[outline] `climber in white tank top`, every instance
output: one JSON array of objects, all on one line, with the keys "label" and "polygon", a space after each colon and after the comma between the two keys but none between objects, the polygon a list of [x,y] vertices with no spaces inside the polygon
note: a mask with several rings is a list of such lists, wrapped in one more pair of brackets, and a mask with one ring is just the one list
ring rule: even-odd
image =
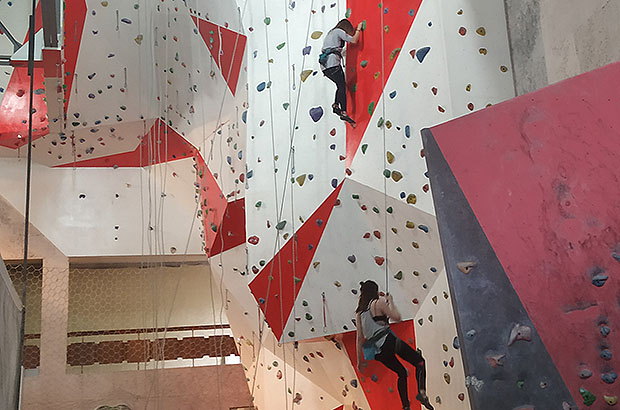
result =
[{"label": "climber in white tank top", "polygon": [[370,280],[361,283],[359,302],[356,313],[358,371],[363,372],[367,364],[366,360],[376,359],[398,375],[398,391],[404,410],[410,410],[407,383],[408,371],[398,359],[397,356],[413,365],[416,369],[416,377],[418,388],[417,400],[429,410],[434,409],[430,402],[426,393],[426,375],[425,362],[419,350],[417,351],[399,338],[389,329],[389,320],[396,322],[401,321],[401,315],[394,304],[392,295],[379,293],[378,286],[375,282]]}]

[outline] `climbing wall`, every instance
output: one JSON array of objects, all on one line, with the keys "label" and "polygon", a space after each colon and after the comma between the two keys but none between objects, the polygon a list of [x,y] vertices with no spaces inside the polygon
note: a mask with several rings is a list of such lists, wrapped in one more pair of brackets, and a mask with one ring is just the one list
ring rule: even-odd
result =
[{"label": "climbing wall", "polygon": [[[429,394],[451,408],[469,408],[459,351],[452,347],[455,331],[448,289],[438,291],[446,282],[420,130],[514,96],[502,3],[484,1],[471,5],[452,0],[403,2],[393,1],[318,1],[308,2],[255,3],[247,5],[242,19],[248,31],[248,84],[249,93],[247,167],[247,239],[250,288],[276,338],[282,342],[300,341],[349,332],[355,328],[353,320],[360,280],[372,279],[394,294],[411,332],[407,338],[415,346],[419,331],[428,341],[419,343],[430,353],[429,385],[436,389]],[[358,45],[350,46],[346,54],[349,110],[358,127],[345,126],[330,110],[335,86],[321,74],[317,61],[325,34],[343,17],[349,17],[355,25],[363,20],[365,29]],[[390,373],[378,367],[365,392],[372,409],[398,404],[396,393],[394,403],[377,399],[396,387]],[[419,326],[414,336],[413,320],[437,316],[435,324]],[[441,333],[442,342],[430,337]],[[431,301],[438,294],[443,303]],[[452,375],[448,384],[443,373]],[[451,346],[445,353],[441,345]]]},{"label": "climbing wall", "polygon": [[608,408],[617,404],[617,385],[618,357],[614,353],[618,343],[617,329],[619,321],[617,272],[619,260],[617,204],[609,199],[617,196],[618,171],[613,164],[617,149],[618,116],[615,102],[620,95],[615,79],[620,72],[620,64],[613,64],[518,98],[489,109],[424,131],[425,143],[442,241],[472,405],[476,409],[513,408]]},{"label": "climbing wall", "polygon": [[[63,75],[47,83],[55,86],[35,90],[35,96],[50,100],[56,89],[64,90],[65,103],[56,107],[60,112],[49,113],[51,127],[40,135],[35,133],[33,156],[34,162],[62,169],[37,168],[42,180],[55,181],[62,187],[63,195],[49,194],[58,199],[59,207],[50,209],[33,203],[33,220],[67,255],[201,252],[205,249],[212,254],[244,243],[245,128],[241,117],[247,106],[246,73],[244,61],[246,38],[243,34],[237,9],[233,2],[222,2],[169,0],[157,3],[141,0],[129,2],[68,0],[63,13]],[[105,231],[112,241],[102,246],[94,238],[76,243],[68,233],[77,229],[68,215],[78,215],[82,226],[97,227],[88,232]],[[23,187],[16,186],[2,193],[20,210]],[[114,198],[93,218],[92,198]],[[1,154],[8,157],[23,157],[23,150],[6,148]],[[22,144],[0,131],[0,139],[10,141],[5,146],[15,148]],[[13,180],[9,175],[20,172],[18,167],[3,175],[3,182],[10,184]],[[8,89],[5,101],[28,98],[10,93]],[[15,167],[15,162],[7,161],[6,167]],[[36,35],[43,34],[39,23]],[[106,225],[114,227],[108,234]],[[18,81],[14,74],[9,82]],[[193,223],[196,217],[204,223]],[[91,183],[103,179],[104,184]],[[0,125],[9,124],[0,118]]]}]

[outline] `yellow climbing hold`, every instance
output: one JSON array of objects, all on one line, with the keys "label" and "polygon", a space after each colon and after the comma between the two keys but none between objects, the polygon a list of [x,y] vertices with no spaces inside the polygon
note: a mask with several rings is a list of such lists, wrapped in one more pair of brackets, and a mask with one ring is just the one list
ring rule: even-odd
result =
[{"label": "yellow climbing hold", "polygon": [[615,406],[618,402],[618,397],[616,396],[609,396],[605,395],[603,396],[606,403],[610,406]]},{"label": "yellow climbing hold", "polygon": [[417,198],[415,194],[409,194],[406,200],[408,204],[416,204],[417,200]]},{"label": "yellow climbing hold", "polygon": [[300,187],[304,185],[306,178],[306,174],[304,174],[297,177],[296,180]]},{"label": "yellow climbing hold", "polygon": [[419,244],[416,242],[412,242],[412,246],[416,249],[419,249]]},{"label": "yellow climbing hold", "polygon": [[386,154],[387,161],[390,165],[391,164],[394,162],[395,156],[389,151],[387,151]]},{"label": "yellow climbing hold", "polygon": [[444,373],[444,379],[447,384],[450,384],[451,378],[449,374],[448,373]]},{"label": "yellow climbing hold", "polygon": [[486,31],[484,27],[479,27],[476,31],[480,36],[484,36],[486,35]]},{"label": "yellow climbing hold", "polygon": [[486,55],[487,53],[487,49],[485,48],[481,48],[480,47],[479,52],[482,55]]},{"label": "yellow climbing hold", "polygon": [[415,227],[415,226],[414,222],[410,221],[407,221],[406,223],[406,227],[410,229],[414,229]]},{"label": "yellow climbing hold", "polygon": [[392,171],[392,172],[391,176],[394,181],[394,182],[398,182],[403,178],[402,174],[398,171]]},{"label": "yellow climbing hold", "polygon": [[446,344],[442,344],[442,349],[446,352],[448,352],[448,346]]},{"label": "yellow climbing hold", "polygon": [[313,71],[311,70],[303,70],[300,75],[302,83],[303,82],[305,82],[307,78],[311,75]]},{"label": "yellow climbing hold", "polygon": [[319,266],[320,262],[319,261],[315,261],[314,263],[313,261],[313,268],[315,269]]},{"label": "yellow climbing hold", "polygon": [[469,92],[470,92],[472,87],[471,84],[468,84],[466,87],[466,91]]},{"label": "yellow climbing hold", "polygon": [[323,32],[321,31],[315,31],[311,34],[311,38],[315,40],[319,39],[322,36]]},{"label": "yellow climbing hold", "polygon": [[416,82],[412,82],[413,87],[416,88],[418,87],[418,83]]},{"label": "yellow climbing hold", "polygon": [[107,7],[108,5],[108,1],[101,1],[101,5],[104,7]]}]

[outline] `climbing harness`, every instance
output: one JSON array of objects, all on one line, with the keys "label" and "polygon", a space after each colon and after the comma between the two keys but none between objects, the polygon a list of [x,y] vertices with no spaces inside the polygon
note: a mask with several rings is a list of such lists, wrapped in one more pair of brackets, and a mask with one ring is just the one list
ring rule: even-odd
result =
[{"label": "climbing harness", "polygon": [[326,66],[328,59],[328,57],[332,54],[338,55],[338,56],[342,58],[341,49],[337,47],[331,47],[329,48],[323,49],[322,52],[319,57],[319,64],[324,67]]}]

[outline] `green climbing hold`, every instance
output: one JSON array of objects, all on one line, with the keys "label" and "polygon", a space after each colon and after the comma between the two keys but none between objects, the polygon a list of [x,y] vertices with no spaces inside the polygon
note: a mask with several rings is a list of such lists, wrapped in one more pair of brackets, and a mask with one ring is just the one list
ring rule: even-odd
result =
[{"label": "green climbing hold", "polygon": [[351,15],[351,8],[348,8],[345,13],[345,18],[347,18],[348,19]]},{"label": "green climbing hold", "polygon": [[286,110],[289,108],[290,104],[288,103],[283,103],[283,107],[285,111]]},{"label": "green climbing hold", "polygon": [[381,128],[384,124],[384,120],[383,117],[380,117],[380,118],[377,123],[377,127]]},{"label": "green climbing hold", "polygon": [[396,250],[398,252],[402,252],[402,248],[401,247],[397,247]]},{"label": "green climbing hold", "polygon": [[386,168],[383,172],[383,174],[386,178],[390,178],[391,174],[391,171],[387,169]]},{"label": "green climbing hold", "polygon": [[398,280],[402,280],[403,274],[403,272],[402,271],[398,271],[394,276],[395,279]]},{"label": "green climbing hold", "polygon": [[297,284],[301,282],[303,280],[299,278],[295,276],[294,276],[294,283]]},{"label": "green climbing hold", "polygon": [[389,33],[389,29],[390,30],[388,25],[387,24],[384,28],[385,33]]},{"label": "green climbing hold", "polygon": [[367,26],[367,22],[368,21],[364,20],[362,22],[362,29],[360,30],[365,31]]},{"label": "green climbing hold", "polygon": [[269,17],[267,17],[264,19],[264,23],[267,25],[269,25],[271,22],[271,18]]},{"label": "green climbing hold", "polygon": [[357,83],[356,83],[352,85],[350,89],[351,89],[351,93],[352,91],[353,93],[357,91]]},{"label": "green climbing hold", "polygon": [[376,207],[374,207],[372,208],[373,212],[374,212],[378,214],[380,213],[380,210]]},{"label": "green climbing hold", "polygon": [[308,306],[308,302],[305,300],[302,301],[302,306],[306,307]]},{"label": "green climbing hold", "polygon": [[277,50],[281,50],[283,47],[284,49],[284,47],[286,43],[284,42],[282,43],[281,43],[276,46]]},{"label": "green climbing hold", "polygon": [[256,208],[260,208],[262,205],[262,201],[257,201],[255,205]]},{"label": "green climbing hold", "polygon": [[364,61],[361,61],[360,65],[363,69],[364,68],[367,66],[368,62],[367,60],[362,60]]},{"label": "green climbing hold", "polygon": [[295,333],[293,331],[289,331],[291,332],[288,332],[288,336],[291,337],[291,338],[295,336]]},{"label": "green climbing hold", "polygon": [[374,111],[375,106],[375,102],[373,101],[369,104],[368,109],[368,111],[370,115],[372,115]]},{"label": "green climbing hold", "polygon": [[359,194],[352,194],[352,198],[355,199],[360,199],[360,198]]},{"label": "green climbing hold", "polygon": [[311,34],[311,38],[315,40],[319,39],[322,36],[323,32],[321,31],[315,31]]},{"label": "green climbing hold", "polygon": [[388,163],[391,164],[394,162],[395,158],[394,154],[389,151],[387,151],[386,154],[386,158]]},{"label": "green climbing hold", "polygon": [[313,318],[311,314],[307,313],[305,315],[306,320],[312,320]]},{"label": "green climbing hold", "polygon": [[391,53],[389,57],[390,61],[393,61],[398,55],[402,49],[400,48],[395,48]]},{"label": "green climbing hold", "polygon": [[388,207],[386,210],[387,213],[391,214],[393,213],[393,209],[392,207]]},{"label": "green climbing hold", "polygon": [[361,147],[362,153],[365,154],[368,147],[368,144],[363,144]]},{"label": "green climbing hold", "polygon": [[517,382],[517,386],[519,389],[523,389],[524,387],[525,382],[522,380],[518,380]]},{"label": "green climbing hold", "polygon": [[590,406],[595,402],[596,398],[594,394],[582,387],[579,390],[580,393],[586,406]]},{"label": "green climbing hold", "polygon": [[275,227],[277,230],[281,230],[285,227],[287,222],[284,220],[279,222],[278,222]]},{"label": "green climbing hold", "polygon": [[391,175],[394,182],[398,182],[403,178],[402,174],[398,171],[394,170],[396,171],[392,171],[392,175]]},{"label": "green climbing hold", "polygon": [[264,260],[260,260],[259,263],[260,266],[262,267],[266,265],[266,261]]}]

